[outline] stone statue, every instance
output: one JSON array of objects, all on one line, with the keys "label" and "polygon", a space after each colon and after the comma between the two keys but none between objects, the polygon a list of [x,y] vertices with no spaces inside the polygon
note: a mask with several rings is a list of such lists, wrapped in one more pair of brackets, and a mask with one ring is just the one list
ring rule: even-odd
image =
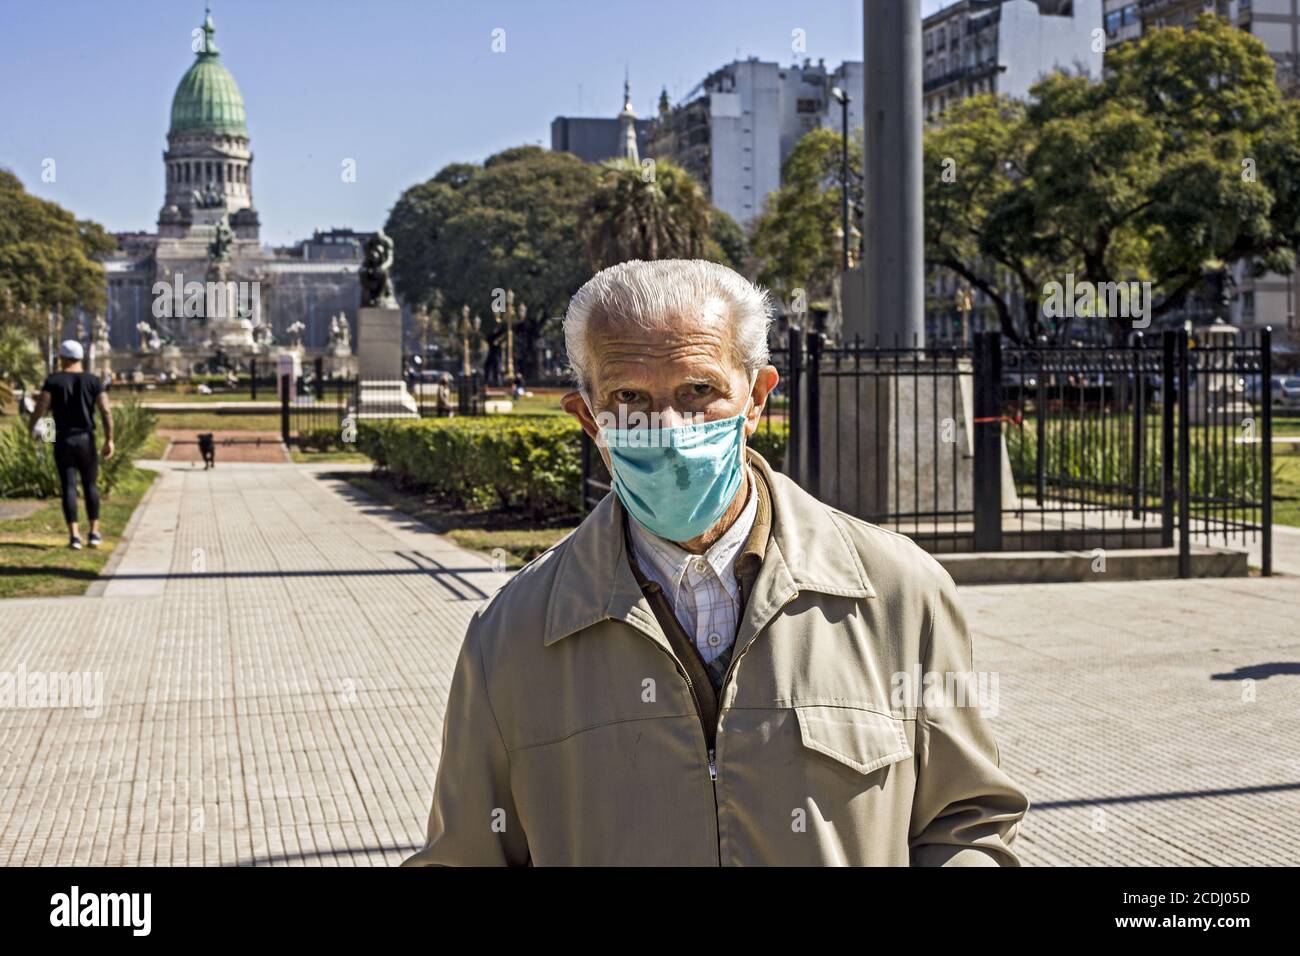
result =
[{"label": "stone statue", "polygon": [[394,309],[398,307],[395,298],[389,273],[393,263],[393,254],[394,246],[392,240],[380,229],[367,240],[364,247],[363,261],[359,271],[361,286],[361,306]]},{"label": "stone statue", "polygon": [[142,321],[136,325],[140,336],[141,351],[150,352],[156,351],[162,346],[162,341],[159,335],[148,322]]},{"label": "stone statue", "polygon": [[93,319],[94,345],[97,352],[108,353],[111,349],[108,323],[102,315],[96,314]]},{"label": "stone statue", "polygon": [[300,321],[295,321],[284,330],[289,338],[289,348],[297,350],[302,348],[302,333],[305,329],[304,323]]},{"label": "stone statue", "polygon": [[222,218],[215,226],[215,234],[213,242],[208,246],[209,259],[214,262],[228,262],[230,257],[230,248],[234,239],[234,235],[226,219]]},{"label": "stone statue", "polygon": [[223,205],[225,201],[223,193],[217,186],[215,182],[209,182],[201,189],[192,190],[192,198],[194,206],[205,209],[217,208]]},{"label": "stone statue", "polygon": [[268,346],[274,344],[274,337],[273,332],[269,323],[263,322],[253,327],[252,331],[254,340],[257,345]]},{"label": "stone statue", "polygon": [[350,329],[346,315],[341,312],[331,317],[330,323],[329,344],[335,355],[346,355],[351,353],[350,340]]}]

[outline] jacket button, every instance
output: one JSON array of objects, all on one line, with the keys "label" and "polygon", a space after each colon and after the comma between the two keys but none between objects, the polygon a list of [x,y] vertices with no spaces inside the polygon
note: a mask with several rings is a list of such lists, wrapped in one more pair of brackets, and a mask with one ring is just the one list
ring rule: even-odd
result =
[{"label": "jacket button", "polygon": [[707,637],[707,642],[710,647],[715,648],[721,644],[722,640],[721,636],[717,633],[710,633]]}]

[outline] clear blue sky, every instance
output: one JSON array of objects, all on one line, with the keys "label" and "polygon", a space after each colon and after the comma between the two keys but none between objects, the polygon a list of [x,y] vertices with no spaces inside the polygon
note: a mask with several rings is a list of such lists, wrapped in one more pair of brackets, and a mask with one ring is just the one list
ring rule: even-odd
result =
[{"label": "clear blue sky", "polygon": [[[549,123],[557,115],[616,115],[625,67],[629,70],[639,115],[651,114],[662,86],[676,99],[716,67],[740,56],[792,62],[791,30],[805,30],[808,56],[832,64],[862,57],[862,3],[851,0],[654,0],[213,0],[217,44],[245,99],[254,154],[254,198],[261,215],[264,241],[285,243],[332,225],[371,229],[381,224],[400,191],[453,161],[474,161],[521,142],[549,145]],[[174,87],[192,61],[191,30],[203,20],[202,0],[3,0],[0,4],[0,165],[15,171],[29,189],[113,230],[153,229],[163,192],[162,154]],[[342,182],[341,162],[356,159],[357,182]],[[56,160],[56,182],[41,182],[42,160]],[[506,52],[491,52],[492,30],[505,29]],[[944,5],[938,0],[922,0],[925,13]]]}]

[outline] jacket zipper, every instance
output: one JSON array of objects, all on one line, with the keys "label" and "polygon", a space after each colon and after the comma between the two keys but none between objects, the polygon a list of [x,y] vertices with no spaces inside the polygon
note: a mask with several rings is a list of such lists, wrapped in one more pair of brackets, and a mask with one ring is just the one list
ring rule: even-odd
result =
[{"label": "jacket zipper", "polygon": [[[697,716],[706,750],[708,771],[712,787],[715,816],[715,837],[717,841],[718,862],[721,866],[721,844],[718,829],[718,819],[716,750],[709,746],[710,733],[703,718],[702,712],[693,682],[683,666],[674,654],[664,648],[650,634],[642,632],[659,650],[672,660],[676,669],[686,684]],[[713,732],[716,736],[716,725]]]},{"label": "jacket zipper", "polygon": [[[693,682],[683,666],[673,653],[667,650],[647,632],[645,636],[662,652],[672,659],[677,670],[686,684],[696,711],[706,748],[708,771],[713,791],[718,864],[722,865],[721,839],[719,818],[720,812],[717,796],[717,780],[716,743],[717,725],[713,729],[715,747],[709,748],[708,743],[710,737],[709,730],[705,724]],[[720,723],[722,713],[721,703],[730,680],[740,661],[763,630],[759,628],[738,654],[734,655],[718,691],[718,708],[717,719]],[[797,592],[781,604],[781,610],[797,596]]]},{"label": "jacket zipper", "polygon": [[[766,623],[763,628],[759,628],[739,652],[734,654],[718,690],[718,708],[717,719],[720,723],[723,711],[722,703],[727,687],[740,661],[767,626]],[[718,854],[719,866],[722,865],[720,822],[717,818],[720,814],[720,808],[717,801],[717,771],[715,750],[708,750],[708,758],[710,778],[713,782],[715,809],[715,828],[718,834]],[[778,612],[797,597],[798,591],[783,602]],[[715,727],[715,747],[716,743],[717,726]],[[775,618],[775,614],[768,623]],[[690,682],[687,677],[688,687]],[[698,713],[698,701],[696,705]]]}]

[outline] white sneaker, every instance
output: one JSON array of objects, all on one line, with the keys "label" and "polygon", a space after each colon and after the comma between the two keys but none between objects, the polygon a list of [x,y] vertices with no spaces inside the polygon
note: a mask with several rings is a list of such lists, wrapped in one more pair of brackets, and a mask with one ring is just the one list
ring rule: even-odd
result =
[{"label": "white sneaker", "polygon": [[73,550],[82,550],[82,543],[80,537],[76,536],[71,536],[70,538],[69,547]]}]

